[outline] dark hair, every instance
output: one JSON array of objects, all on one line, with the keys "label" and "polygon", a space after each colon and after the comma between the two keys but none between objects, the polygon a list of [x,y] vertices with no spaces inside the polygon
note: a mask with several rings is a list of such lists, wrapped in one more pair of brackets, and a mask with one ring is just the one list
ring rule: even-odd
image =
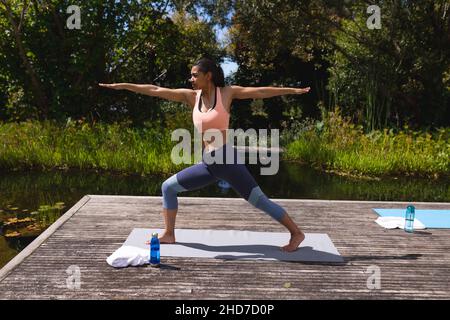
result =
[{"label": "dark hair", "polygon": [[205,57],[203,57],[194,64],[194,66],[198,66],[200,70],[201,71],[205,73],[210,72],[212,72],[212,80],[215,86],[218,87],[225,87],[225,82],[223,69],[215,63],[212,59]]}]

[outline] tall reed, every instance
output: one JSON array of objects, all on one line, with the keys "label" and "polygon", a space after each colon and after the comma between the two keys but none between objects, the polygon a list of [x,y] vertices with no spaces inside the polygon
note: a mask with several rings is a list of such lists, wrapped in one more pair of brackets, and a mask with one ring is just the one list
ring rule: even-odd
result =
[{"label": "tall reed", "polygon": [[76,121],[69,122],[64,126],[58,125],[51,121],[39,122],[8,123],[0,124],[0,168],[16,170],[23,169],[63,169],[74,168],[86,170],[103,170],[142,174],[163,174],[181,169],[182,165],[174,165],[170,158],[172,146],[177,142],[170,141],[171,135],[167,130],[146,127],[141,129],[134,129],[125,124],[104,124],[98,123],[93,125]]},{"label": "tall reed", "polygon": [[[393,129],[373,130],[369,133],[363,133],[363,126],[353,124],[349,118],[343,118],[340,109],[336,108],[333,112],[327,112],[321,122],[317,122],[316,126],[310,125],[305,127],[296,140],[287,144],[283,159],[301,161],[322,169],[333,171],[342,174],[347,174],[359,176],[379,176],[388,175],[393,176],[404,175],[437,178],[450,176],[450,128],[438,128],[432,132],[411,131],[406,125],[401,131],[395,133]],[[318,130],[318,124],[322,124],[321,129]]]}]

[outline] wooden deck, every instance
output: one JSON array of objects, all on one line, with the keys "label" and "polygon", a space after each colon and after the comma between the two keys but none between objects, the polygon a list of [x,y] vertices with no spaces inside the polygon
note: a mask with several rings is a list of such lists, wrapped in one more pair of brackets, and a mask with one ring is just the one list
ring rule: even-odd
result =
[{"label": "wooden deck", "polygon": [[[450,229],[428,229],[410,235],[401,230],[385,230],[373,221],[378,217],[372,208],[395,208],[406,207],[406,202],[372,202],[272,199],[285,208],[306,233],[327,233],[346,262],[339,264],[206,259],[192,258],[162,258],[163,268],[137,267],[113,269],[104,260],[122,244],[133,228],[164,228],[164,223],[160,213],[162,201],[160,197],[108,196],[87,195],[0,271],[0,299],[412,299],[450,299]],[[282,226],[240,198],[179,197],[177,228],[231,229],[257,231],[285,231]],[[67,285],[69,266],[79,267],[81,282],[79,288]],[[450,209],[450,203],[414,203],[417,209]],[[368,289],[368,278],[375,275],[370,267],[380,270],[380,288]]]}]

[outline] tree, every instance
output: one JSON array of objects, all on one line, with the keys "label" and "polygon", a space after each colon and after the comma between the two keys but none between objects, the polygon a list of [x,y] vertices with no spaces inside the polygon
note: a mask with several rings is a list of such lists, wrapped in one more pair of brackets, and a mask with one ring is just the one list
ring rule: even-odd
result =
[{"label": "tree", "polygon": [[25,0],[22,4],[18,1],[12,1],[0,0],[0,11],[9,23],[9,33],[5,33],[8,38],[12,38],[14,41],[14,46],[23,66],[29,78],[30,84],[38,105],[42,110],[42,113],[46,118],[48,114],[48,100],[38,74],[33,64],[33,53],[28,50],[24,39],[23,30],[30,8],[31,2]]},{"label": "tree", "polygon": [[401,127],[407,124],[411,127],[432,127],[448,125],[450,98],[449,84],[450,64],[450,27],[449,6],[445,1],[384,1],[381,7],[382,27],[378,30],[369,30],[365,27],[367,16],[365,3],[358,3],[353,5],[354,18],[342,20],[342,28],[335,32],[337,44],[345,48],[346,55],[336,50],[328,56],[331,64],[329,87],[337,104],[343,107],[347,114],[355,115],[365,126],[368,130],[390,126]]},{"label": "tree", "polygon": [[[170,1],[129,0],[125,1],[81,0],[58,0],[36,1],[2,0],[0,4],[0,87],[4,95],[0,115],[3,119],[20,121],[28,118],[53,119],[64,121],[67,117],[109,121],[130,119],[138,123],[161,117],[160,100],[151,97],[121,92],[111,92],[98,87],[98,82],[125,82],[152,83],[156,79],[160,85],[173,87],[186,86],[191,63],[205,52],[218,57],[223,55],[216,42],[209,25],[191,16],[173,19],[169,17]],[[69,29],[65,22],[72,14],[66,10],[71,5],[79,5],[81,16],[81,29]]]},{"label": "tree", "polygon": [[[235,79],[245,84],[277,84],[290,85],[299,80],[305,82],[300,76],[306,74],[313,82],[313,92],[320,93],[316,99],[332,110],[338,104],[346,115],[352,115],[355,120],[365,125],[368,131],[386,126],[402,126],[407,123],[411,126],[421,127],[448,125],[450,120],[449,95],[450,61],[449,57],[450,41],[449,35],[450,17],[448,1],[401,1],[397,0],[379,1],[350,1],[228,0],[219,1],[205,0],[198,1],[180,0],[177,4],[195,12],[200,5],[212,16],[213,21],[230,27],[230,44],[228,53],[240,66]],[[382,29],[369,30],[365,24],[369,16],[366,8],[377,3],[381,10]]]}]

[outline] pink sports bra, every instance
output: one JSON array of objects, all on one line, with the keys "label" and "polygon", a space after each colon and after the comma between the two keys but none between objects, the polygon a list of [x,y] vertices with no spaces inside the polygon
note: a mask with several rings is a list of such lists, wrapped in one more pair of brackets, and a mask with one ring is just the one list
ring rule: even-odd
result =
[{"label": "pink sports bra", "polygon": [[209,129],[217,129],[223,131],[228,129],[229,125],[229,121],[230,115],[223,105],[220,90],[216,86],[215,101],[214,106],[206,112],[201,112],[201,90],[197,93],[195,106],[193,110],[193,121],[194,125],[197,129],[201,133]]}]

